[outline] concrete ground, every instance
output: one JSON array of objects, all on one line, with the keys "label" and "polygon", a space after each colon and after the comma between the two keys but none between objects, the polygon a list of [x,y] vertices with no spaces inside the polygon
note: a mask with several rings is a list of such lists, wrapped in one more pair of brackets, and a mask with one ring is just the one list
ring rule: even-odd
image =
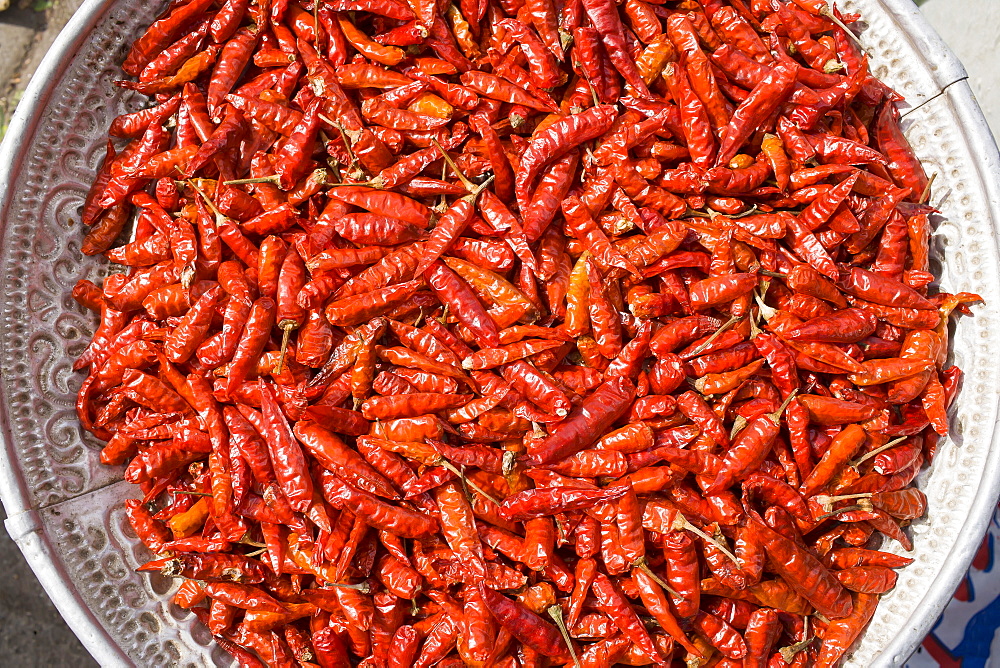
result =
[{"label": "concrete ground", "polygon": [[[19,551],[4,531],[0,529],[0,573],[4,574],[0,588],[0,665],[24,668],[82,668],[96,665],[62,620],[22,558]],[[1000,77],[995,69],[1000,55],[1000,0],[916,0],[924,13],[966,65],[972,86],[995,132],[1000,135]],[[31,74],[60,29],[79,4],[81,0],[0,0],[0,137]]]},{"label": "concrete ground", "polygon": [[[66,625],[24,561],[17,547],[4,531],[0,530],[0,573],[4,574],[0,592],[0,665],[28,668],[89,668],[97,665]],[[6,516],[0,510],[0,517]]]}]

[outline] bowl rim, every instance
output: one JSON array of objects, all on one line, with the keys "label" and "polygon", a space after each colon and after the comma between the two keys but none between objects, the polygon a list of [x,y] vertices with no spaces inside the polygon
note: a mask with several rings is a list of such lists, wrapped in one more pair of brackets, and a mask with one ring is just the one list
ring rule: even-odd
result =
[{"label": "bowl rim", "polygon": [[[37,508],[32,506],[26,483],[21,475],[10,437],[6,405],[0,405],[0,499],[7,515],[4,525],[11,538],[18,546],[41,585],[67,624],[98,664],[102,666],[131,666],[135,665],[86,604],[66,572],[51,539],[45,531]],[[41,120],[42,111],[52,95],[54,86],[72,64],[74,55],[111,6],[115,0],[84,0],[59,33],[32,76],[9,124],[0,146],[0,229],[6,226],[7,212],[11,204],[13,187],[18,175],[11,166],[20,165]]]},{"label": "bowl rim", "polygon": [[[8,516],[4,524],[52,602],[83,645],[101,666],[135,666],[76,590],[40,520],[39,509],[31,505],[29,492],[13,451],[7,421],[7,407],[0,404],[0,499]],[[934,53],[934,64],[927,67],[940,91],[917,104],[912,110],[938,97],[947,96],[960,122],[958,128],[971,155],[988,201],[1000,220],[1000,153],[991,131],[969,85],[967,73],[958,58],[926,20],[912,0],[876,0],[920,54]],[[902,666],[930,630],[970,565],[1000,498],[1000,418],[994,425],[990,448],[976,498],[938,577],[931,583],[902,632],[888,642],[872,664],[873,668]],[[73,56],[116,0],[84,0],[53,42],[32,77],[16,109],[0,147],[0,177],[0,230],[4,226],[11,201],[11,191],[20,170],[8,167],[19,164],[28,151],[54,87],[72,63]]]}]

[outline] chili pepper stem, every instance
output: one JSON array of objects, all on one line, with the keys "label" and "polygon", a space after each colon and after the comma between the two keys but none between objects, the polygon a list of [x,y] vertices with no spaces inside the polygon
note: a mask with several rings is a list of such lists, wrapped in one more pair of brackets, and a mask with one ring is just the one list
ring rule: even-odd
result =
[{"label": "chili pepper stem", "polygon": [[573,37],[571,33],[564,30],[561,27],[558,31],[559,37],[559,41],[564,51],[568,50],[573,43]]},{"label": "chili pepper stem", "polygon": [[470,193],[475,190],[475,186],[464,174],[450,156],[436,139],[432,138],[429,140],[439,151],[448,167],[452,169],[462,184]]},{"label": "chili pepper stem", "polygon": [[556,624],[569,650],[573,663],[576,668],[583,668],[579,660],[570,635],[565,623],[561,606],[557,604],[547,607],[547,612]]},{"label": "chili pepper stem", "polygon": [[245,537],[238,541],[238,543],[251,546],[260,548],[268,546],[262,543],[258,543],[250,540]]},{"label": "chili pepper stem", "polygon": [[352,148],[353,141],[340,122],[332,120],[322,114],[319,114],[319,118],[330,125],[337,128],[341,135],[349,158],[348,171],[351,172],[357,163],[356,157]]},{"label": "chili pepper stem", "polygon": [[705,341],[691,352],[692,357],[696,356],[709,347],[719,336],[742,320],[742,316],[733,316],[725,323]]},{"label": "chili pepper stem", "polygon": [[737,415],[734,420],[734,423],[730,433],[730,439],[733,439],[741,431],[746,427],[747,423],[746,418],[740,415]]},{"label": "chili pepper stem", "polygon": [[225,219],[225,217],[214,204],[214,202],[191,180],[189,179],[184,182],[195,190],[199,194],[216,217],[216,224],[218,224],[218,220]]},{"label": "chili pepper stem", "polygon": [[864,493],[845,495],[834,496],[818,495],[814,497],[818,503],[825,505],[829,503],[840,501],[866,498],[870,498],[873,494],[869,491],[868,493]]},{"label": "chili pepper stem", "polygon": [[475,187],[468,197],[472,197],[474,199],[493,182],[496,176],[492,174],[482,183]]},{"label": "chili pepper stem", "polygon": [[844,64],[840,62],[835,59],[831,59],[825,63],[822,69],[825,73],[829,74],[833,74],[840,71],[844,70],[845,68]]},{"label": "chili pepper stem", "polygon": [[327,583],[328,586],[336,587],[346,589],[351,589],[356,590],[363,594],[370,594],[372,590],[371,584],[366,581],[357,584],[343,583]]},{"label": "chili pepper stem", "polygon": [[319,36],[321,35],[318,14],[319,2],[318,0],[314,0],[312,9],[312,13],[314,34],[317,40],[316,46],[319,48]]},{"label": "chili pepper stem", "polygon": [[754,291],[754,298],[757,303],[761,317],[763,317],[765,321],[769,321],[774,316],[777,311],[773,308],[766,304],[760,294]]},{"label": "chili pepper stem", "polygon": [[799,390],[794,388],[784,400],[779,409],[770,415],[770,416],[774,422],[778,423],[780,417],[790,403],[796,396]]},{"label": "chili pepper stem", "polygon": [[903,436],[893,440],[883,445],[855,460],[851,464],[852,467],[856,468],[869,459],[905,441],[908,437]]},{"label": "chili pepper stem", "polygon": [[679,599],[683,598],[681,595],[668,585],[665,581],[652,571],[646,561],[645,557],[642,557],[634,563],[634,567],[638,568],[651,578],[662,588],[674,597]]},{"label": "chili pepper stem", "polygon": [[516,454],[512,451],[509,450],[504,452],[502,459],[502,472],[504,476],[508,476],[514,473],[516,465]]},{"label": "chili pepper stem", "polygon": [[828,512],[816,518],[818,521],[826,519],[833,516],[847,512],[857,511],[855,510],[870,511],[872,508],[870,502],[866,504],[860,504],[849,506]]},{"label": "chili pepper stem", "polygon": [[928,182],[920,196],[919,202],[922,204],[926,204],[930,197],[931,189],[935,180],[937,177],[937,171],[929,176]]},{"label": "chili pepper stem", "polygon": [[596,106],[600,104],[600,100],[595,88],[588,77],[586,80],[591,93],[594,105]]},{"label": "chili pepper stem", "polygon": [[758,269],[756,273],[773,278],[785,279],[787,278],[787,274],[772,271],[764,269]]},{"label": "chili pepper stem", "polygon": [[709,543],[713,545],[736,565],[740,566],[739,560],[731,551],[714,538],[710,536],[693,524],[683,516],[678,516],[674,528],[687,530]]},{"label": "chili pepper stem", "polygon": [[762,211],[754,204],[746,211],[741,213],[728,216],[731,219],[737,219],[746,217],[760,213]]},{"label": "chili pepper stem", "polygon": [[450,471],[459,477],[463,483],[491,502],[498,506],[501,503],[498,499],[487,492],[478,485],[472,481],[467,479],[463,472],[461,471],[450,462],[442,458],[438,464]]},{"label": "chili pepper stem", "polygon": [[860,494],[846,495],[836,496],[818,495],[814,497],[826,513],[833,514],[833,505],[835,502],[849,500],[860,499],[864,500],[857,505],[862,506],[866,506],[865,501],[870,507],[870,502],[866,502],[870,498],[872,493],[862,493]]},{"label": "chili pepper stem", "polygon": [[268,551],[267,547],[262,548],[246,554],[243,556],[250,557],[254,557],[259,556],[264,553]]},{"label": "chili pepper stem", "polygon": [[334,179],[334,183],[328,184],[329,185],[337,185],[343,180],[339,170],[339,163],[336,159],[332,157],[328,157],[326,162],[333,174]]},{"label": "chili pepper stem", "polygon": [[755,339],[758,335],[762,333],[762,330],[757,322],[760,316],[759,310],[754,310],[751,314],[750,320],[751,340]]},{"label": "chili pepper stem", "polygon": [[279,177],[276,175],[270,175],[272,176],[262,177],[232,180],[223,182],[223,185],[237,185],[256,184],[269,183],[277,186],[279,183]]},{"label": "chili pepper stem", "polygon": [[797,654],[808,647],[812,643],[815,638],[813,637],[806,639],[785,647],[778,650],[785,662],[791,664]]},{"label": "chili pepper stem", "polygon": [[365,186],[380,189],[384,188],[384,179],[377,175],[376,177],[367,181],[357,182],[347,182],[331,183],[327,185],[330,187]]},{"label": "chili pepper stem", "polygon": [[844,22],[838,17],[830,4],[820,8],[820,14],[828,19],[839,27],[852,39],[858,44],[861,49],[867,53],[867,51],[858,36],[854,34]]},{"label": "chili pepper stem", "polygon": [[185,290],[189,289],[194,282],[196,275],[196,271],[194,267],[189,264],[183,267],[181,271],[180,280],[181,285]]},{"label": "chili pepper stem", "polygon": [[276,366],[276,373],[281,375],[283,368],[288,344],[291,332],[297,329],[298,325],[295,321],[286,319],[279,322],[279,328],[283,331],[278,362]]}]

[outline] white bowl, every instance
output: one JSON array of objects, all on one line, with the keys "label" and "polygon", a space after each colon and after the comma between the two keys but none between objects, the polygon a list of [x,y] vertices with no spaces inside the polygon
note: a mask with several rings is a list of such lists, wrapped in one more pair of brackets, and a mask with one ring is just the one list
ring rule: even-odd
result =
[{"label": "white bowl", "polygon": [[[87,0],[67,25],[34,75],[0,149],[0,360],[0,495],[9,517],[6,525],[55,605],[101,665],[180,666],[228,665],[230,661],[189,613],[169,604],[173,582],[133,572],[149,556],[131,532],[120,504],[136,491],[121,479],[121,470],[100,465],[99,444],[82,433],[72,407],[81,376],[72,372],[72,360],[85,348],[97,319],[74,302],[69,293],[78,278],[102,279],[104,265],[81,255],[78,209],[103,153],[107,128],[116,114],[140,108],[142,98],[112,85],[129,44],[153,19],[163,3]],[[845,8],[862,12],[867,24],[861,37],[871,55],[874,72],[906,97],[906,131],[929,174],[937,174],[932,202],[944,212],[933,245],[943,289],[979,292],[986,300],[971,318],[962,318],[953,343],[953,360],[966,371],[964,387],[951,416],[953,438],[941,442],[935,464],[917,479],[930,500],[928,516],[913,523],[915,563],[901,571],[896,589],[886,596],[847,665],[854,666],[902,666],[947,603],[975,553],[1000,494],[1000,448],[995,437],[1000,391],[1000,271],[997,242],[1000,225],[1000,161],[995,142],[965,80],[964,68],[918,13],[911,0],[853,0]]]}]

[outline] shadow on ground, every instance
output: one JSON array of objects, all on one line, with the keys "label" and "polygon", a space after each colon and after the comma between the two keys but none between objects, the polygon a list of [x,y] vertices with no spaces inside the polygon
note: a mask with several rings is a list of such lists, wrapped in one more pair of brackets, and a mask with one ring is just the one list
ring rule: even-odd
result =
[{"label": "shadow on ground", "polygon": [[[0,573],[4,574],[0,588],[0,658],[0,665],[23,668],[89,668],[97,665],[62,619],[24,560],[19,550],[6,532],[0,529]],[[6,516],[0,510],[0,517]]]}]

